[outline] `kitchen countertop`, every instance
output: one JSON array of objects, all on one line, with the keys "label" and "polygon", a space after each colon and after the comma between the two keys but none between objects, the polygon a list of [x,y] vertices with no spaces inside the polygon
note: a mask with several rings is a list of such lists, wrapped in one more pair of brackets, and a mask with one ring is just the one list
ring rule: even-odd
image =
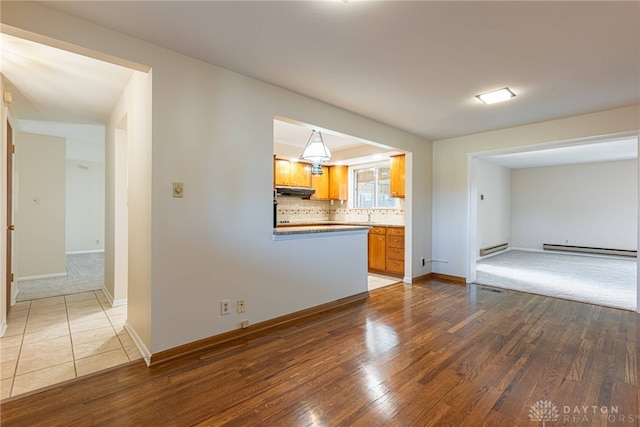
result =
[{"label": "kitchen countertop", "polygon": [[372,226],[335,224],[323,225],[295,225],[289,224],[286,226],[278,227],[273,229],[273,240],[284,240],[304,238],[336,236],[343,235],[366,234]]},{"label": "kitchen countertop", "polygon": [[402,228],[406,226],[402,224],[392,224],[373,222],[356,222],[334,221],[323,221],[319,222],[315,222],[309,223],[310,222],[298,223],[284,223],[278,224],[277,228],[273,230],[278,230],[283,228],[302,227],[315,227],[315,228],[323,226],[349,226],[388,227]]}]

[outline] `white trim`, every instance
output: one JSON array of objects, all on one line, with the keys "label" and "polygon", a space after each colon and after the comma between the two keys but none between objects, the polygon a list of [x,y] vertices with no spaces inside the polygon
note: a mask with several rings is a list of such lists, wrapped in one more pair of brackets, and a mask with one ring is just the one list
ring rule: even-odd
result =
[{"label": "white trim", "polygon": [[3,337],[6,332],[7,328],[7,325],[6,320],[3,320],[1,325],[0,326],[0,337]]},{"label": "white trim", "polygon": [[104,253],[104,249],[99,249],[95,250],[91,250],[73,251],[69,251],[64,254],[68,255],[80,254],[99,253]]},{"label": "white trim", "polygon": [[34,276],[29,276],[17,278],[17,282],[23,281],[34,280],[52,278],[68,276],[66,272],[63,273],[59,273],[42,275]]},{"label": "white trim", "polygon": [[116,307],[120,306],[127,305],[127,299],[117,299],[119,300],[114,299],[106,287],[103,286],[101,289],[107,299],[112,307]]},{"label": "white trim", "polygon": [[405,277],[407,276],[403,277],[402,281],[404,282],[402,283],[406,283],[411,284],[413,281],[412,277]]},{"label": "white trim", "polygon": [[146,347],[141,339],[132,326],[127,322],[125,322],[124,327],[131,337],[135,344],[138,350],[148,366],[150,366],[151,358],[151,353]]},{"label": "white trim", "polygon": [[11,284],[11,301],[10,303],[12,307],[17,303],[17,298],[20,294],[20,290],[18,286],[17,287],[17,282],[14,280]]}]

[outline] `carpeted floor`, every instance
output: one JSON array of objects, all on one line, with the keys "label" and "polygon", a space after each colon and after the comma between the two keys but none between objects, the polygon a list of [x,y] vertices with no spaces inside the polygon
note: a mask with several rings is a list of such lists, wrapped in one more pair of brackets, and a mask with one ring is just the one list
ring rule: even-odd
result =
[{"label": "carpeted floor", "polygon": [[637,307],[637,262],[635,258],[609,258],[541,252],[511,250],[477,261],[477,276],[476,283],[486,285],[595,304],[635,311]]},{"label": "carpeted floor", "polygon": [[19,291],[16,301],[23,301],[78,293],[102,289],[104,281],[104,253],[90,253],[86,254],[74,254],[66,256],[66,261],[67,275],[58,277],[23,281],[18,281],[17,284]]}]

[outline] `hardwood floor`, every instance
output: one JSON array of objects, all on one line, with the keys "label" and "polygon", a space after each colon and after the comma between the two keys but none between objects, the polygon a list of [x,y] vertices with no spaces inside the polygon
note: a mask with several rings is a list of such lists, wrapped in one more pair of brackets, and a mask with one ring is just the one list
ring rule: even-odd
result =
[{"label": "hardwood floor", "polygon": [[[374,291],[366,302],[333,314],[229,344],[219,350],[202,352],[147,368],[141,361],[58,386],[19,399],[3,401],[1,408],[1,425],[99,425],[182,426],[186,425],[289,426],[515,426],[563,425],[638,425],[638,315],[632,312],[509,291],[497,291],[476,285],[462,286],[433,280],[411,285],[397,284]],[[544,405],[553,405],[557,411],[531,412]]]}]

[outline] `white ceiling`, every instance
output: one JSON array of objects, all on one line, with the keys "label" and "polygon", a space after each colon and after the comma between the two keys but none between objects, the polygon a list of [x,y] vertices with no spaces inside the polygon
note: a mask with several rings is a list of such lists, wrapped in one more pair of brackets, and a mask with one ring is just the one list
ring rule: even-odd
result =
[{"label": "white ceiling", "polygon": [[638,154],[638,137],[627,137],[574,145],[566,145],[550,147],[540,147],[520,152],[482,156],[482,158],[505,167],[513,169],[522,168],[548,166],[587,163],[603,161],[612,161],[636,159]]},{"label": "white ceiling", "polygon": [[[430,2],[327,0],[323,1],[256,2],[232,1],[90,1],[47,1],[42,4],[153,43],[338,106],[433,140],[504,128],[640,103],[640,2]],[[26,42],[2,36],[2,70],[14,95],[14,107],[22,109],[21,119],[102,123],[127,82],[132,71],[58,50],[40,51]],[[507,102],[488,106],[481,103],[473,95],[508,85],[518,96]],[[14,46],[20,47],[22,57],[29,65],[9,60]],[[49,57],[52,51],[64,56]]]},{"label": "white ceiling", "polygon": [[[631,105],[640,103],[640,2],[578,1],[561,2],[407,1],[323,1],[47,1],[42,4],[223,67],[327,102],[430,139],[435,140]],[[473,95],[508,85],[518,96],[509,102],[486,106]]]},{"label": "white ceiling", "polygon": [[14,111],[18,118],[28,120],[67,122],[89,124],[103,124],[120,97],[133,72],[131,69],[126,68],[5,34],[0,34],[0,46],[2,53],[0,70],[4,76],[7,88],[12,94]]}]

